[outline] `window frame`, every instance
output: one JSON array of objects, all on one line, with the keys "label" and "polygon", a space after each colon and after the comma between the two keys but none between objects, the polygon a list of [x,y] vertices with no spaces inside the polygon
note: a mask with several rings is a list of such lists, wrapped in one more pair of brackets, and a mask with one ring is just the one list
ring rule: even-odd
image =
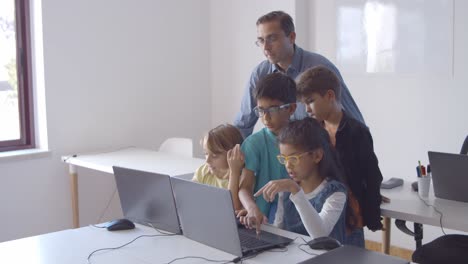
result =
[{"label": "window frame", "polygon": [[35,138],[34,115],[33,93],[32,74],[32,62],[31,25],[30,0],[15,0],[15,25],[16,47],[16,58],[18,93],[18,99],[20,131],[20,138],[15,140],[6,140],[0,141],[0,152],[27,149],[34,148],[36,143]]}]

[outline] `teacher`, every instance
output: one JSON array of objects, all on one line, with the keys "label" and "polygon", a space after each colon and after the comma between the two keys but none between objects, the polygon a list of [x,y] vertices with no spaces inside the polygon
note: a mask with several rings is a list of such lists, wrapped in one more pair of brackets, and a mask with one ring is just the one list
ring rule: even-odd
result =
[{"label": "teacher", "polygon": [[[293,20],[290,15],[282,11],[274,11],[260,17],[256,22],[257,28],[257,38],[256,45],[261,48],[267,60],[265,60],[255,67],[246,86],[242,100],[240,110],[235,118],[234,125],[239,128],[244,138],[252,134],[253,129],[258,119],[253,110],[256,106],[256,102],[252,96],[252,92],[255,88],[259,80],[271,73],[280,71],[294,79],[300,74],[309,68],[320,65],[327,67],[335,73],[339,79],[342,89],[342,105],[345,111],[352,117],[364,123],[362,115],[335,65],[322,55],[304,50],[295,44],[296,34]],[[298,101],[297,108],[291,119],[302,119],[307,116],[305,106]]]}]

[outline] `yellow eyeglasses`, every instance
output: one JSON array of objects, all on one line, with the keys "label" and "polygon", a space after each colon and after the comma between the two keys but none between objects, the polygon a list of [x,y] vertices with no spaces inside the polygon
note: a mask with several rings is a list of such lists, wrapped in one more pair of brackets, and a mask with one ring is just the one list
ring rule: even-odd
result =
[{"label": "yellow eyeglasses", "polygon": [[287,156],[283,155],[277,155],[277,158],[280,163],[284,165],[289,162],[291,165],[295,165],[299,164],[301,157],[303,157],[305,155],[310,153],[310,151],[308,151],[300,154]]}]

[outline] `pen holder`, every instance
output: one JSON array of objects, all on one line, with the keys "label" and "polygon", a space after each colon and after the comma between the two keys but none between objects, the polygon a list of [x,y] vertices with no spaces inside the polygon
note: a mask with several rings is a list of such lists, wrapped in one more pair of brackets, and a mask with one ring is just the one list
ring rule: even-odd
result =
[{"label": "pen holder", "polygon": [[424,197],[428,197],[429,191],[430,186],[431,178],[430,176],[426,176],[424,177],[419,177],[418,180],[418,192],[419,196]]}]

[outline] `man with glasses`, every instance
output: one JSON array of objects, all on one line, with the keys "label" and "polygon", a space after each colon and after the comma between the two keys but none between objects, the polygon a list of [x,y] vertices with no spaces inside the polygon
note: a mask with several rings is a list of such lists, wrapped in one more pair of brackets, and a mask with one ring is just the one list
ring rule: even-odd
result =
[{"label": "man with glasses", "polygon": [[[363,118],[338,70],[329,60],[318,54],[306,51],[299,47],[295,44],[296,34],[292,18],[286,13],[282,11],[273,11],[261,17],[257,20],[257,41],[254,43],[261,48],[267,60],[262,62],[253,70],[242,99],[240,110],[233,124],[238,127],[245,138],[251,134],[258,118],[254,111],[257,104],[252,95],[253,91],[260,80],[267,75],[276,72],[281,72],[294,79],[301,73],[309,68],[320,65],[325,66],[333,71],[339,77],[342,88],[342,103],[344,108],[350,116],[364,123]],[[302,119],[307,116],[304,105],[298,102],[296,110],[292,118],[294,120]]]}]

